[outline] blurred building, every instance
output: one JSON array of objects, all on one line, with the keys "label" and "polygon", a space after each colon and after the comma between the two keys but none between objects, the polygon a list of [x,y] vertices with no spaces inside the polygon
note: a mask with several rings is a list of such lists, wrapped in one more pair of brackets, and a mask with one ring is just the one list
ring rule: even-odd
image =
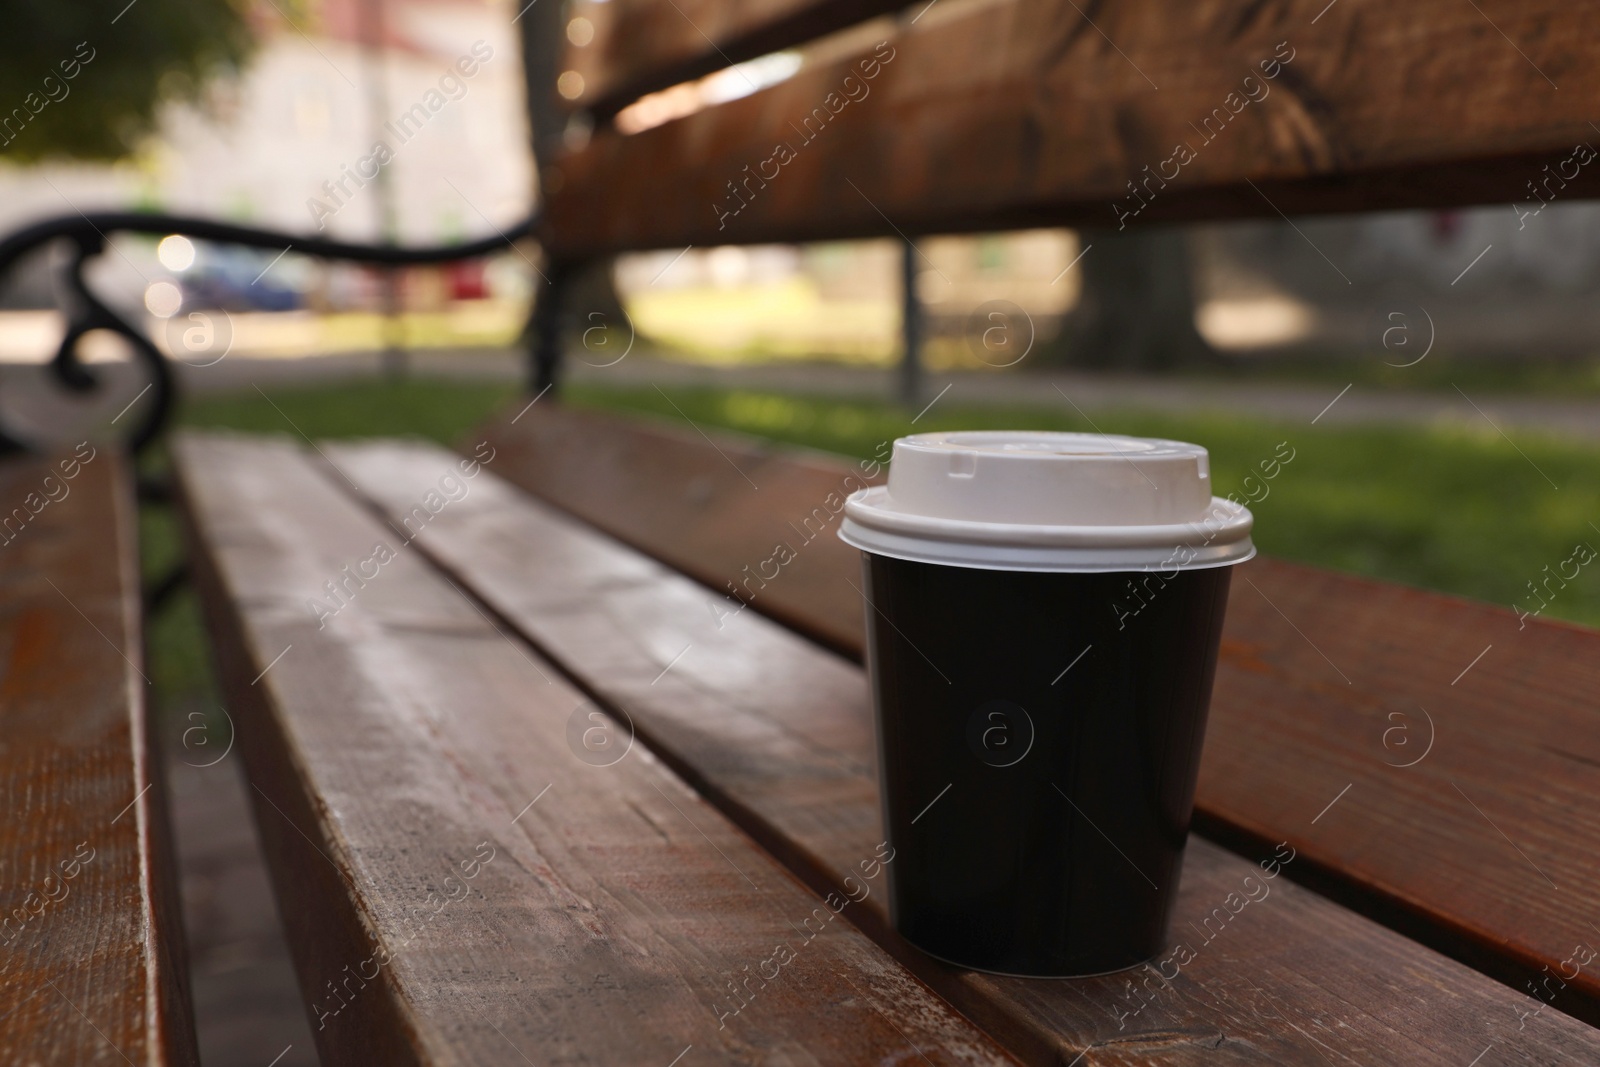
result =
[{"label": "blurred building", "polygon": [[[265,24],[259,53],[240,79],[214,85],[209,109],[174,108],[165,121],[163,137],[138,159],[115,166],[56,166],[0,169],[0,226],[11,227],[28,218],[81,208],[141,206],[220,216],[298,231],[316,229],[309,201],[333,202],[323,183],[335,183],[382,139],[390,143],[395,159],[387,167],[395,190],[400,237],[414,241],[434,241],[481,231],[521,216],[530,202],[533,182],[519,56],[509,4],[498,0],[384,0],[380,43],[374,50],[362,38],[361,0],[324,0],[305,33],[276,20]],[[354,239],[381,236],[375,184],[370,181],[324,222],[326,233]],[[446,100],[403,143],[393,125],[432,93]],[[451,68],[481,41],[475,74],[464,79]],[[447,76],[460,83],[440,89]]]},{"label": "blurred building", "polygon": [[[207,107],[174,107],[163,121],[163,136],[135,159],[115,165],[0,166],[0,230],[10,230],[35,218],[77,211],[140,208],[197,214],[346,239],[375,240],[384,236],[384,180],[391,186],[395,236],[406,242],[441,242],[483,234],[522,218],[532,201],[533,183],[520,54],[509,2],[497,0],[322,0],[302,28],[275,17],[262,21],[260,50],[241,78],[214,84]],[[371,283],[354,269],[329,275],[286,260],[281,281],[341,306],[370,297]],[[139,255],[105,256],[97,266],[107,294],[139,294],[148,283],[143,264],[153,265],[151,243],[129,238]],[[35,271],[7,302],[49,306],[48,280]],[[380,141],[390,150],[382,178],[361,179],[362,162]],[[454,281],[447,278],[408,282],[408,290],[423,298]],[[465,283],[468,292],[488,284],[481,278]]]}]

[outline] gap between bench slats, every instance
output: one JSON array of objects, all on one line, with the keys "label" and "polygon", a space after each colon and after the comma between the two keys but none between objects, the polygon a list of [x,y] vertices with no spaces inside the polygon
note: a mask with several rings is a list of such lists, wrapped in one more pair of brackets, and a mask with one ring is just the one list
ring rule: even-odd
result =
[{"label": "gap between bench slats", "polygon": [[45,458],[0,461],[0,772],[0,1000],[0,1049],[8,1063],[195,1064],[196,1050],[163,787],[159,781],[144,672],[132,473],[119,455],[87,445]]},{"label": "gap between bench slats", "polygon": [[[322,461],[286,440],[185,436],[174,446],[207,607],[279,901],[325,1063],[627,1063],[649,1065],[784,1058],[793,1062],[908,1061],[916,1046],[947,1063],[1004,1063],[1005,1054],[814,896],[640,747],[610,767],[580,761],[582,735],[605,721],[553,668],[496,625],[330,478]],[[736,986],[748,982],[749,1005],[727,1026]],[[344,582],[345,599],[333,598],[328,582]],[[457,467],[445,456],[432,479]]]},{"label": "gap between bench slats", "polygon": [[[861,671],[750,611],[727,617],[702,587],[485,473],[437,510],[428,503],[452,457],[433,445],[327,444],[324,449],[341,474],[447,571],[648,738],[654,747],[821,892],[846,890],[845,877],[880,835],[868,699]],[[1171,934],[1199,957],[1165,981],[1149,971],[1068,982],[1012,979],[958,971],[910,949],[888,930],[881,895],[868,895],[847,914],[957,1006],[1034,1062],[1069,1062],[1088,1046],[1087,1064],[1160,1056],[1163,1063],[1323,1063],[1328,1053],[1360,1062],[1466,1064],[1492,1045],[1515,1057],[1600,1057],[1600,1033],[1554,1011],[1519,1033],[1521,997],[1503,986],[1284,880],[1246,881],[1261,869],[1198,839],[1192,845]],[[1204,921],[1235,892],[1268,893],[1225,927]],[[1151,982],[1142,995],[1129,990],[1129,979]]]},{"label": "gap between bench slats", "polygon": [[[1242,565],[1235,576],[1198,787],[1197,824],[1205,833],[1248,852],[1287,839],[1303,855],[1294,877],[1523,991],[1530,980],[1561,1009],[1600,1024],[1600,958],[1581,960],[1600,945],[1600,877],[1593,842],[1600,834],[1600,709],[1600,632],[1566,624],[1519,620],[1502,608],[1268,559]],[[836,540],[835,498],[862,469],[841,458],[785,451],[729,433],[715,433],[716,448],[688,427],[541,405],[514,426],[503,421],[485,431],[503,455],[495,470],[521,486],[718,589],[749,588],[755,607],[860,659],[863,607],[855,589],[859,553]],[[798,548],[798,558],[771,581],[749,581],[782,541]]]}]

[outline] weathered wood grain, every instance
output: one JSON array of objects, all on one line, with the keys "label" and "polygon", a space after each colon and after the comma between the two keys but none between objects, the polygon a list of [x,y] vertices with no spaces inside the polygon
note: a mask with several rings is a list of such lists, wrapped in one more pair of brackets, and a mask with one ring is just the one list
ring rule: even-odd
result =
[{"label": "weathered wood grain", "polygon": [[[1173,926],[1173,939],[1197,944],[1197,959],[1166,982],[1154,977],[1146,1003],[1128,990],[1151,970],[1069,982],[1011,979],[959,971],[908,948],[888,928],[877,883],[857,870],[880,837],[867,687],[859,668],[749,611],[737,613],[701,586],[486,474],[466,497],[429,521],[415,543],[603,702],[623,712],[652,747],[821,892],[868,889],[849,915],[961,1010],[1034,1063],[1388,1063],[1465,1065],[1491,1047],[1504,1062],[1584,1061],[1600,1055],[1600,1033],[1553,1010],[1521,1030],[1517,1011],[1530,1002],[1508,988],[1280,878],[1267,896],[1209,943],[1199,941],[1204,918],[1257,867],[1204,841],[1193,842]],[[343,476],[397,520],[450,457],[434,446],[373,443],[326,446]],[[1281,825],[1315,841],[1313,811],[1283,813]]]},{"label": "weathered wood grain", "polygon": [[[910,1062],[921,1051],[939,1063],[996,1063],[1009,1058],[848,923],[813,920],[825,934],[808,938],[803,922],[824,904],[639,746],[608,767],[580,760],[585,734],[604,723],[580,691],[462,595],[405,543],[405,523],[381,524],[306,450],[285,440],[185,436],[175,446],[207,606],[286,926],[324,1063],[601,1063]],[[476,494],[488,475],[467,479],[445,455],[413,503],[428,509],[457,483]],[[336,612],[307,607],[347,573],[356,574]],[[394,558],[361,568],[381,543]],[[735,1015],[732,982],[747,990]]]},{"label": "weathered wood grain", "polygon": [[[863,639],[863,610],[859,596],[837,576],[858,574],[860,553],[835,537],[841,498],[863,484],[878,484],[885,476],[882,464],[841,462],[840,457],[777,447],[756,439],[716,430],[716,448],[691,425],[603,415],[546,403],[513,424],[502,418],[482,430],[501,454],[495,473],[717,590],[746,600],[768,615],[830,647],[860,659]],[[761,567],[779,543],[801,546],[805,547],[784,569],[782,582],[764,582]],[[884,441],[876,451],[887,459],[892,442]]]},{"label": "weathered wood grain", "polygon": [[16,1064],[193,1064],[196,1057],[176,888],[148,710],[143,661],[131,470],[118,455],[86,445],[60,455],[0,462],[0,784],[0,1059]]},{"label": "weathered wood grain", "polygon": [[544,241],[558,257],[692,244],[794,241],[1061,225],[1119,228],[1175,220],[1501,202],[1529,207],[1600,192],[1594,160],[1571,161],[1576,144],[1600,144],[1589,104],[1600,92],[1600,72],[1590,60],[1589,44],[1600,32],[1600,3],[1338,0],[1206,0],[1176,5],[1155,1],[1001,0],[930,12],[887,42],[873,78],[863,77],[861,57],[808,67],[779,85],[631,136],[605,133],[558,161],[560,176],[545,219]]},{"label": "weathered wood grain", "polygon": [[572,103],[603,119],[641,96],[765,54],[801,45],[825,34],[907,5],[910,0],[674,0],[670,4],[651,0],[609,0],[605,3],[574,4],[573,14],[588,19],[594,27],[594,38],[588,45],[568,47],[563,66],[583,76],[586,92]]},{"label": "weathered wood grain", "polygon": [[[1571,624],[1530,620],[1524,629],[1508,609],[1272,560],[1247,563],[1233,596],[1213,705],[1213,733],[1201,771],[1202,825],[1215,837],[1233,842],[1288,836],[1306,854],[1312,884],[1525,990],[1553,1000],[1554,1007],[1600,1025],[1600,860],[1589,845],[1600,832],[1600,700],[1600,633]],[[1288,823],[1343,796],[1312,828],[1292,833]]]},{"label": "weathered wood grain", "polygon": [[[1256,559],[1235,575],[1197,795],[1197,824],[1212,838],[1255,848],[1286,839],[1303,854],[1294,876],[1524,991],[1531,980],[1563,1010],[1600,1024],[1600,966],[1563,964],[1578,946],[1600,947],[1600,882],[1592,842],[1600,830],[1593,799],[1600,789],[1600,634],[1585,628],[1534,619],[1525,626],[1506,609],[1267,559]],[[863,612],[858,594],[843,581],[858,574],[858,555],[829,533],[801,546],[789,522],[813,512],[857,465],[811,453],[793,457],[730,433],[715,432],[716,449],[690,428],[540,405],[538,415],[488,429],[505,458],[496,473],[721,591],[786,541],[801,549],[779,578],[756,590],[751,606],[860,659]],[[1313,826],[1309,822],[1348,785],[1350,791]],[[734,465],[762,487],[755,492]]]}]

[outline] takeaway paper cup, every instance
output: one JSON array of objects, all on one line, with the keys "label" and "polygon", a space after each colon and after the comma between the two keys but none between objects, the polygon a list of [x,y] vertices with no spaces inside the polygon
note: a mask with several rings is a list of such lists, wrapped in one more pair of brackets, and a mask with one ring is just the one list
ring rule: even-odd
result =
[{"label": "takeaway paper cup", "polygon": [[856,492],[847,502],[840,538],[863,551],[869,666],[875,701],[884,820],[897,859],[889,870],[891,915],[903,936],[934,956],[975,969],[1029,976],[1082,976],[1134,966],[1160,952],[1181,868],[1231,568],[1254,555],[1249,510],[1213,496],[1206,449],[1183,442],[1092,434],[987,431],[922,434],[896,440],[888,484]]}]

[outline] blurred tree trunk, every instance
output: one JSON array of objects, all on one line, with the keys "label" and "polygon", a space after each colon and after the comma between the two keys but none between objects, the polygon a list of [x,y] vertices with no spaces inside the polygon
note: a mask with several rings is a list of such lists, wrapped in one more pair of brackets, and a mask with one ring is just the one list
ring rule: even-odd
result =
[{"label": "blurred tree trunk", "polygon": [[535,164],[542,170],[559,154],[565,126],[565,112],[559,103],[555,87],[565,42],[565,26],[559,0],[536,0],[521,11],[517,24],[520,33],[527,105]]},{"label": "blurred tree trunk", "polygon": [[[517,21],[521,39],[525,84],[533,154],[542,183],[548,168],[564,149],[569,111],[560,101],[555,89],[565,46],[566,19],[559,0],[536,0],[526,7],[518,0],[517,5],[522,14]],[[600,313],[608,325],[622,322],[624,312],[612,278],[612,259],[604,258],[584,263],[568,285],[564,297],[567,322],[585,328],[592,313]],[[542,279],[535,278],[536,296],[545,287]]]},{"label": "blurred tree trunk", "polygon": [[1080,302],[1064,322],[1058,336],[1040,347],[1039,363],[1053,366],[1073,366],[1102,369],[1158,370],[1210,360],[1216,355],[1196,329],[1192,270],[1187,237],[1182,231],[1164,228],[1132,231],[1082,230],[1079,237],[1087,250],[1077,267],[1083,272]]}]

